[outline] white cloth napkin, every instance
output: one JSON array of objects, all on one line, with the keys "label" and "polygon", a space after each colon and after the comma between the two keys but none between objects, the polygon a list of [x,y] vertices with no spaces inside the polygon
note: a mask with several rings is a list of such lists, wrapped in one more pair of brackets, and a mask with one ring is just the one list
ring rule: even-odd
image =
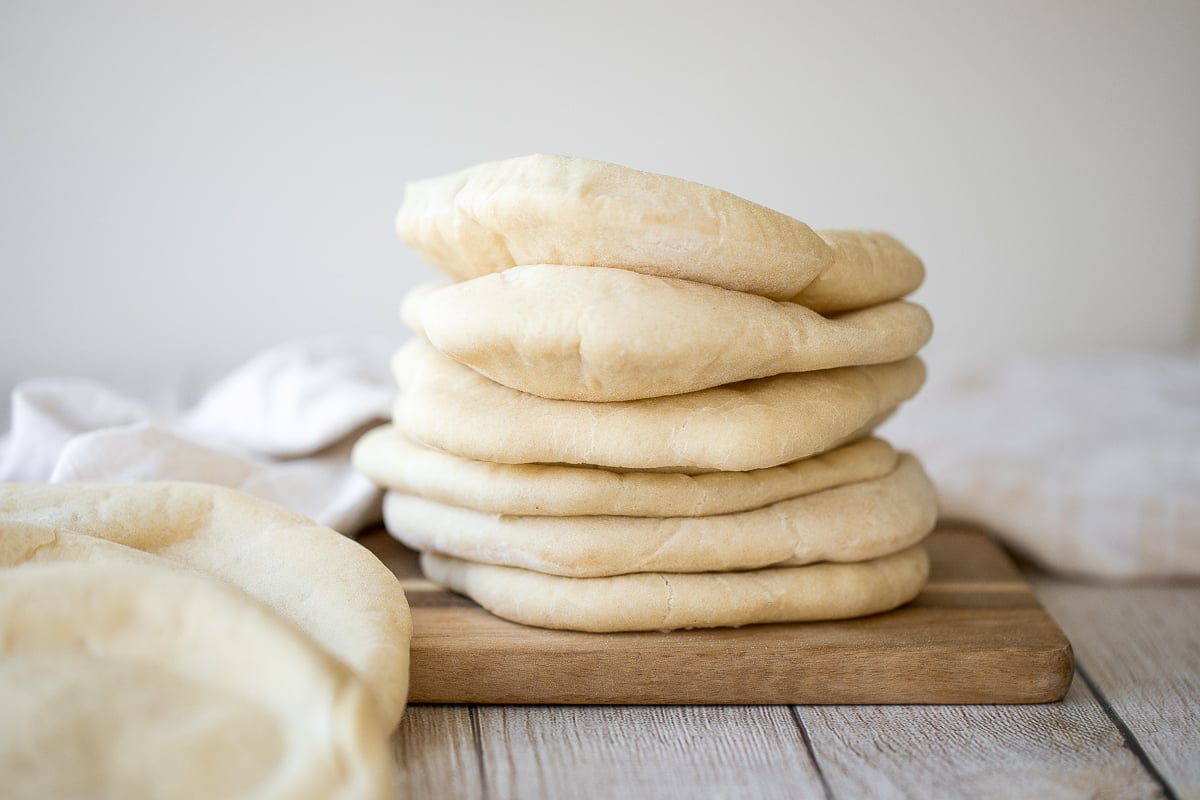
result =
[{"label": "white cloth napkin", "polygon": [[189,480],[234,487],[286,506],[344,533],[353,533],[379,519],[380,492],[349,465],[349,449],[362,430],[389,417],[396,389],[389,370],[389,359],[401,339],[337,337],[292,343],[265,351],[210,387],[193,408],[166,416],[95,382],[76,379],[37,379],[20,384],[12,394],[12,429],[0,442],[0,481]]},{"label": "white cloth napkin", "polygon": [[1014,548],[1047,568],[1063,573],[1108,578],[1200,577],[1200,352],[1125,351],[1056,358],[1023,358],[931,373],[929,384],[881,431],[885,437],[919,455],[939,490],[942,516],[979,523],[991,529]]}]

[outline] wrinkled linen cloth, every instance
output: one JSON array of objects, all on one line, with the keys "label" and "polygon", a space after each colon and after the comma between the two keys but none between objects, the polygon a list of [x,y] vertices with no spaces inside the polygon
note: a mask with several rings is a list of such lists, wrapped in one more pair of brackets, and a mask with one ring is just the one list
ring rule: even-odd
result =
[{"label": "wrinkled linen cloth", "polygon": [[897,446],[917,452],[938,488],[942,518],[974,522],[991,530],[1015,550],[1048,569],[1068,575],[1124,579],[1200,578],[1200,350],[1182,351],[1123,351],[1059,357],[1015,358],[982,366],[931,371],[929,383],[881,432]]},{"label": "wrinkled linen cloth", "polygon": [[[943,517],[981,524],[1033,561],[1060,573],[1107,578],[1200,577],[1200,351],[1183,352],[1118,352],[1058,358],[1019,358],[972,368],[932,367],[929,384],[882,429],[882,435],[921,458],[938,487]],[[91,381],[43,378],[21,384],[13,393],[12,429],[0,442],[0,481],[196,480],[234,487],[287,506],[348,535],[379,521],[380,491],[350,467],[349,451],[358,434],[389,417],[396,389],[388,363],[401,337],[326,339],[289,344],[264,352],[210,387],[190,409],[165,415]]]},{"label": "wrinkled linen cloth", "polygon": [[349,465],[350,448],[363,430],[388,418],[396,390],[389,368],[389,358],[402,341],[399,337],[321,338],[288,344],[264,351],[211,386],[189,410],[164,414],[95,382],[77,379],[44,378],[23,382],[12,393],[12,428],[0,441],[0,482],[30,481],[173,480],[198,481],[236,488],[287,507],[348,535],[380,520],[381,493]]}]

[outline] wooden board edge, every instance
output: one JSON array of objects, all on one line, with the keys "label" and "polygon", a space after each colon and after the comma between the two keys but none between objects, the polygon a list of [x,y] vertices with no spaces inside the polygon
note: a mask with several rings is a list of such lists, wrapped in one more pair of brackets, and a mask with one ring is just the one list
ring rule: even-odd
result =
[{"label": "wooden board edge", "polygon": [[[910,668],[924,667],[944,676],[938,681],[921,680],[911,683],[896,680],[886,669],[877,672],[863,671],[841,676],[822,675],[818,685],[806,680],[794,681],[785,669],[761,670],[756,682],[717,681],[707,684],[708,697],[698,695],[694,688],[660,681],[649,664],[647,674],[623,672],[621,686],[615,686],[594,662],[566,664],[556,661],[553,675],[530,673],[522,687],[514,690],[511,676],[488,660],[440,664],[431,658],[413,672],[410,685],[410,704],[470,703],[474,704],[593,705],[907,705],[1042,704],[1060,701],[1068,691],[1075,673],[1073,651],[1064,635],[1061,643],[1034,647],[1012,647],[983,654],[964,652],[948,647],[920,651],[918,664],[908,664]],[[984,683],[976,680],[953,678],[974,671],[1015,676],[1011,682]],[[446,680],[448,669],[454,669],[454,680]]]}]

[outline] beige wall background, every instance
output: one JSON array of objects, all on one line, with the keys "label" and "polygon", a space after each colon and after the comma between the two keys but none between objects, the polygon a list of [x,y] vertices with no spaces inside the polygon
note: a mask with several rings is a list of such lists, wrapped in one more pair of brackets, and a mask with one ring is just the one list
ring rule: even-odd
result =
[{"label": "beige wall background", "polygon": [[930,278],[919,296],[938,322],[931,360],[1123,345],[1178,345],[1197,340],[1200,323],[1200,3],[1186,2],[555,2],[454,3],[360,2],[8,2],[0,6],[0,320],[0,392],[31,376],[69,373],[136,387],[179,377],[198,385],[270,344],[321,333],[400,333],[395,309],[403,289],[433,274],[393,237],[390,221],[407,181],[502,157],[542,151],[595,157],[717,185],[822,227],[875,227],[893,231],[925,258]]}]

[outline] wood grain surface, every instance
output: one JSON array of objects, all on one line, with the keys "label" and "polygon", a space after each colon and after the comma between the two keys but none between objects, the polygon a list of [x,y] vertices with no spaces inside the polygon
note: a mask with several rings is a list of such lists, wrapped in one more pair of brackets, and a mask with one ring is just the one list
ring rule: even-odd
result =
[{"label": "wood grain surface", "polygon": [[479,735],[474,709],[464,706],[409,706],[391,741],[397,766],[393,796],[399,798],[420,798],[445,797],[460,800],[480,800],[486,796],[482,759],[479,746]]},{"label": "wood grain surface", "polygon": [[870,706],[797,707],[797,715],[812,741],[814,753],[833,796],[926,798],[991,797],[1049,798],[1054,797],[1127,798],[1159,796],[1159,787],[1125,743],[1119,731],[1084,683],[1075,681],[1061,704],[1041,705],[920,706],[916,707]]},{"label": "wood grain surface", "polygon": [[[492,798],[587,798],[603,785],[612,797],[643,798],[669,793],[672,797],[747,797],[747,775],[755,776],[753,798],[820,798],[820,777],[789,708],[785,706],[694,706],[690,707],[632,706],[491,706],[479,708],[481,749]],[[745,735],[729,736],[732,729]]]},{"label": "wood grain surface", "polygon": [[1108,586],[1053,579],[1043,575],[1034,580],[1035,591],[1073,639],[1078,642],[1079,673],[1124,733],[1130,747],[1171,794],[1183,798],[1200,798],[1200,587],[1197,583],[1151,586]]},{"label": "wood grain surface", "polygon": [[400,774],[395,797],[450,798],[605,798],[671,800],[698,798],[1040,798],[1171,798],[1122,739],[1121,733],[1083,681],[1074,683],[1063,702],[1037,705],[863,706],[412,706],[396,736]]},{"label": "wood grain surface", "polygon": [[1074,665],[1068,640],[1038,602],[1006,554],[985,533],[959,528],[942,528],[928,538],[932,569],[930,584],[912,604],[889,613],[854,620],[661,633],[591,634],[530,628],[496,618],[466,598],[444,591],[420,576],[415,556],[381,531],[370,532],[361,540],[400,576],[413,611],[411,703],[736,704],[979,703],[1037,703],[1061,699],[1069,686]]}]

